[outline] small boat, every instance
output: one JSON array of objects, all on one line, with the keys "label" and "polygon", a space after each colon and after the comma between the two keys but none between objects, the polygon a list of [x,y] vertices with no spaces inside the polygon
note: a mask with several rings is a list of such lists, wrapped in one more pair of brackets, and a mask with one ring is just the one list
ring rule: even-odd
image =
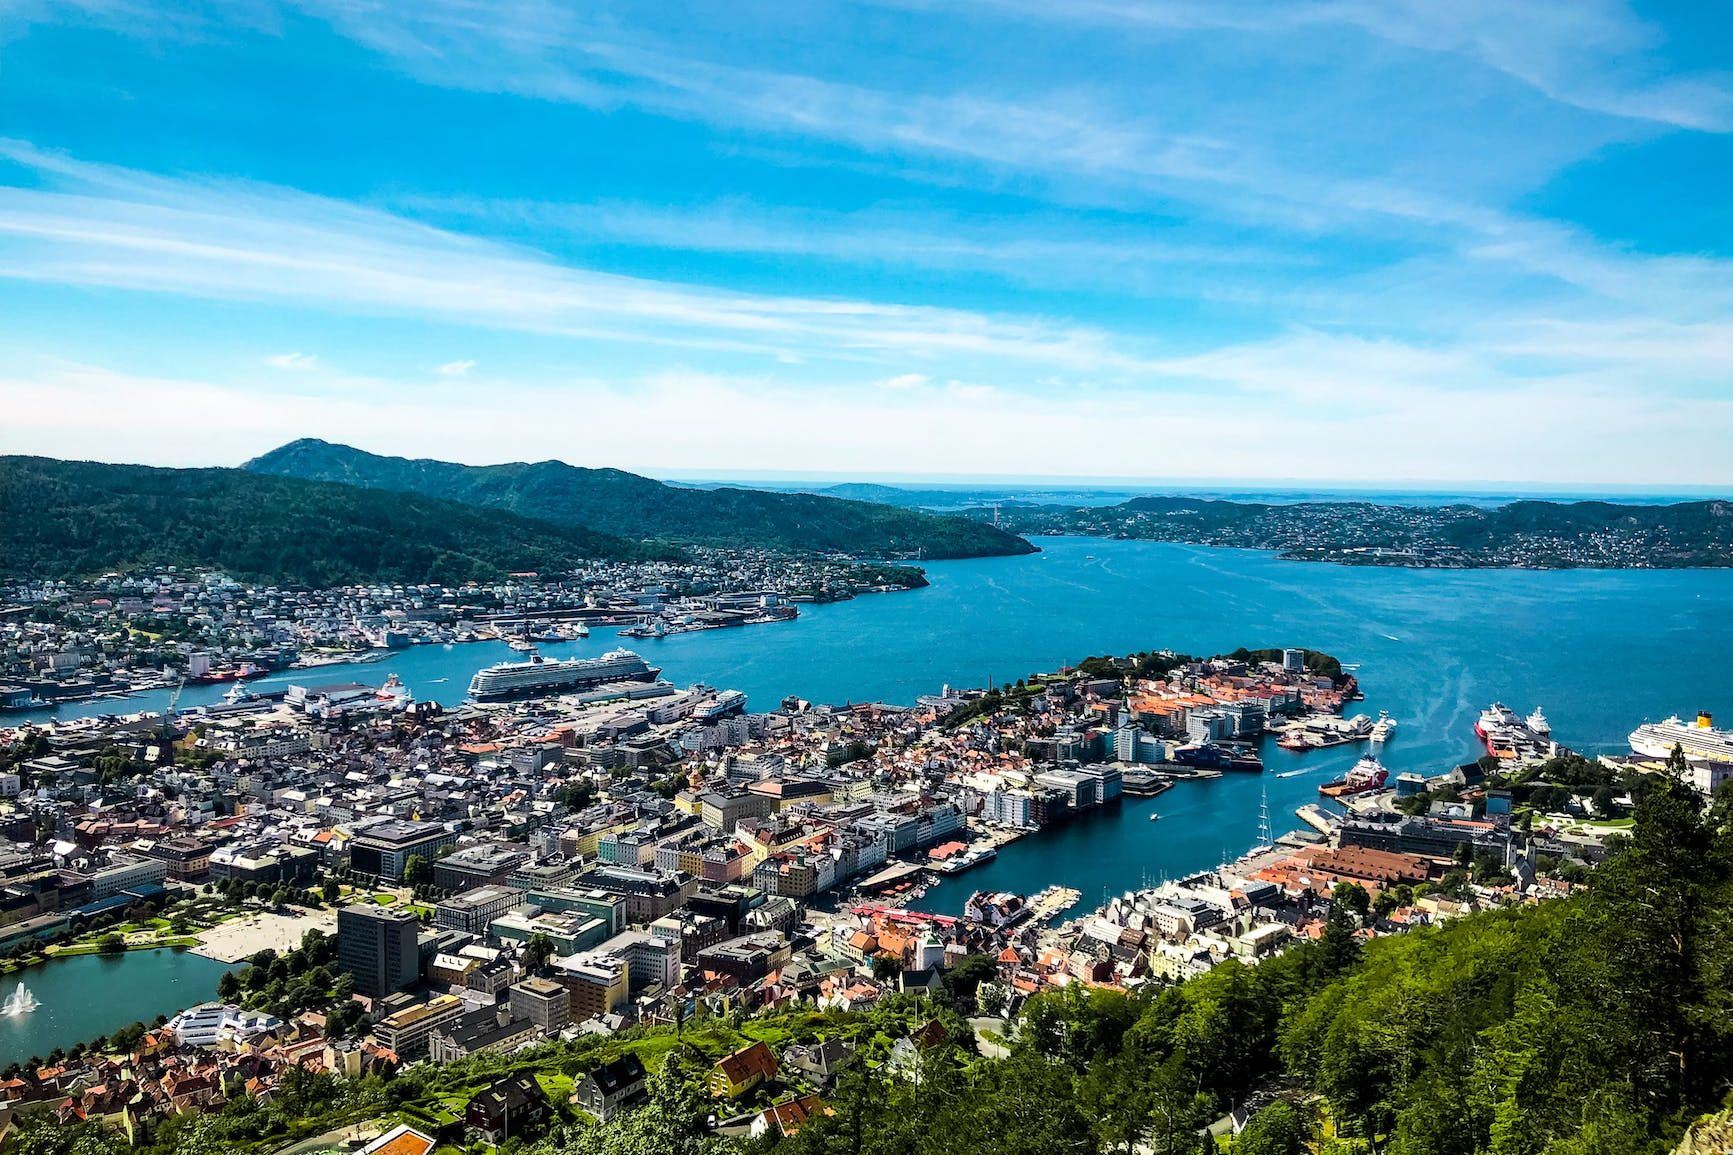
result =
[{"label": "small boat", "polygon": [[1303,768],[1278,772],[1274,777],[1281,778],[1289,778],[1300,776],[1308,771]]},{"label": "small boat", "polygon": [[1148,816],[1148,820],[1153,822],[1159,820],[1161,816],[1158,812],[1153,812]]},{"label": "small boat", "polygon": [[441,678],[430,679],[428,684],[436,684],[448,682],[448,678],[444,677],[439,677]]}]

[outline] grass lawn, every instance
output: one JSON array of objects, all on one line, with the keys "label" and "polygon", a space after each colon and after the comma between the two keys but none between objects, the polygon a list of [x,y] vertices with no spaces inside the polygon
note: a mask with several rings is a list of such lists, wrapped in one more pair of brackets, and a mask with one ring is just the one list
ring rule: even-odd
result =
[{"label": "grass lawn", "polygon": [[566,1102],[572,1094],[575,1082],[571,1076],[555,1071],[543,1071],[536,1074],[536,1080],[549,1100],[557,1104]]},{"label": "grass lawn", "polygon": [[397,896],[392,894],[380,892],[372,895],[371,898],[373,902],[379,905],[388,905],[398,902]]}]

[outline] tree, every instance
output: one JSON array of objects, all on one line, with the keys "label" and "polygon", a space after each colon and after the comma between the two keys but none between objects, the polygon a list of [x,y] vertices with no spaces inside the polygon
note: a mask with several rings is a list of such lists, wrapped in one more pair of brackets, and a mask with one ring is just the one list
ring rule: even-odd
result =
[{"label": "tree", "polygon": [[324,882],[321,889],[321,896],[326,903],[334,903],[338,901],[341,892],[339,884],[335,879],[327,878]]},{"label": "tree", "polygon": [[98,951],[103,954],[117,954],[124,953],[126,949],[125,937],[117,932],[111,932],[103,936],[98,942]]},{"label": "tree", "polygon": [[556,949],[552,939],[544,932],[539,931],[532,934],[526,942],[523,957],[526,971],[540,972],[554,954]]},{"label": "tree", "polygon": [[217,996],[225,1002],[232,1002],[241,994],[241,984],[232,971],[225,971],[218,981],[217,988]]},{"label": "tree", "polygon": [[1286,1100],[1277,1100],[1251,1117],[1243,1131],[1233,1142],[1233,1155],[1308,1155],[1316,1130],[1316,1119],[1313,1113]]},{"label": "tree", "polygon": [[430,861],[424,855],[416,854],[409,857],[404,866],[402,880],[406,885],[415,886],[431,882],[433,869]]},{"label": "tree", "polygon": [[878,954],[873,957],[872,964],[872,972],[874,979],[882,983],[890,983],[897,979],[903,971],[902,961],[899,957],[888,954]]},{"label": "tree", "polygon": [[1371,909],[1370,895],[1361,884],[1346,882],[1338,882],[1332,890],[1332,904],[1342,904],[1353,913],[1361,925],[1365,925],[1368,920]]},{"label": "tree", "polygon": [[997,965],[990,956],[976,953],[964,956],[958,963],[944,974],[943,982],[955,1005],[965,1010],[976,1003],[979,985],[997,976]]}]

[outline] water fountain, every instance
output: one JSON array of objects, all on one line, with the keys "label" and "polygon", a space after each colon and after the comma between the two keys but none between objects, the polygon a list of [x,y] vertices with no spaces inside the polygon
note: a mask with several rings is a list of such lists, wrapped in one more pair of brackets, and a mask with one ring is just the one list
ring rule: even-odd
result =
[{"label": "water fountain", "polygon": [[32,1012],[40,1007],[40,1002],[20,981],[16,989],[0,1003],[0,1016],[12,1016]]}]

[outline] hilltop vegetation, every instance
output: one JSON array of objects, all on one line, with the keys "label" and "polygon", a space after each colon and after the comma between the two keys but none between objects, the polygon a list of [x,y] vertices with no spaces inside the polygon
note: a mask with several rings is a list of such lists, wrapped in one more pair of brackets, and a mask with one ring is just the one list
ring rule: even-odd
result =
[{"label": "hilltop vegetation", "polygon": [[974,520],[816,495],[731,488],[681,488],[615,469],[578,468],[558,461],[472,466],[434,460],[387,457],[308,438],[288,444],[243,465],[252,473],[287,476],[437,497],[629,538],[737,548],[755,548],[797,552],[838,552],[858,556],[918,556],[930,559],[1008,555],[1034,551],[1024,540]]},{"label": "hilltop vegetation", "polygon": [[240,579],[320,587],[368,580],[460,583],[524,571],[559,572],[587,558],[635,558],[652,553],[645,546],[585,529],[555,525],[442,500],[227,469],[165,469],[15,456],[0,458],[0,573],[41,577],[72,577],[138,566],[166,564],[223,570]]}]

